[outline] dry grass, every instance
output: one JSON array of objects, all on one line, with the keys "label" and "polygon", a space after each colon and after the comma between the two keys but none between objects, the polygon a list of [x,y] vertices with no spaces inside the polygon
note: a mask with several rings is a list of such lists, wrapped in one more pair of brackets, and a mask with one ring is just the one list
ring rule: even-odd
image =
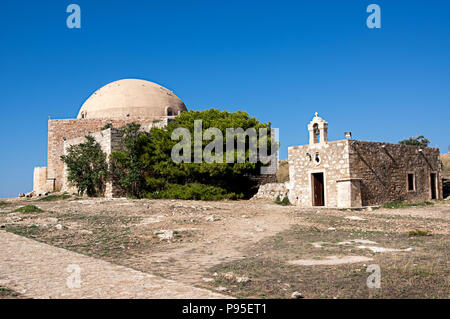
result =
[{"label": "dry grass", "polygon": [[[6,225],[6,230],[33,239],[174,280],[214,290],[220,286],[227,287],[226,294],[244,298],[289,298],[294,291],[299,291],[307,298],[448,298],[450,294],[450,268],[447,263],[450,252],[450,206],[446,203],[400,208],[382,208],[372,211],[309,210],[257,201],[213,202],[154,200],[100,200],[84,201],[55,200],[50,202],[36,202],[44,212],[34,213],[13,213],[22,220]],[[326,266],[305,266],[291,265],[287,261],[302,259],[323,259],[330,256],[362,256],[372,258],[371,262]],[[382,275],[382,289],[369,289],[366,285],[368,264],[380,264]],[[354,239],[375,241],[373,246],[404,250],[411,247],[412,251],[376,253],[362,247]],[[237,276],[248,277],[250,281],[240,282],[219,274],[232,272]],[[161,241],[157,234],[163,230],[173,230],[173,238]],[[10,203],[10,212],[24,204],[20,201]],[[8,213],[0,215],[0,223],[5,223]],[[204,277],[214,278],[212,282],[203,281]],[[64,227],[58,230],[55,224],[60,224]]]},{"label": "dry grass", "polygon": [[443,154],[441,155],[441,159],[443,166],[443,173],[444,177],[450,179],[450,153],[446,153],[448,154]]}]

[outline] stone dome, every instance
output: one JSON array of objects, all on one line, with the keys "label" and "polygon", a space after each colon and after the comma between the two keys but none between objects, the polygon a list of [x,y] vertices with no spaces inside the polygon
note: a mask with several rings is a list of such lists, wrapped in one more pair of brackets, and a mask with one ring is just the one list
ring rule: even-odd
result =
[{"label": "stone dome", "polygon": [[130,117],[151,118],[165,116],[174,116],[182,112],[187,110],[185,104],[171,91],[155,83],[149,81],[137,79],[124,79],[109,83],[96,91],[85,101],[80,110],[77,117],[79,119],[117,118]]}]

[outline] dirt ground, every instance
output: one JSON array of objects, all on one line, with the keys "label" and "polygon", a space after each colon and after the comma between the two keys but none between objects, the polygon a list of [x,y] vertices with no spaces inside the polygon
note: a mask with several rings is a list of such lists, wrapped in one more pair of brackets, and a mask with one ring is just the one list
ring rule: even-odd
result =
[{"label": "dirt ground", "polygon": [[[50,201],[7,199],[0,208],[0,226],[8,231],[53,245],[153,274],[241,298],[290,298],[294,291],[298,291],[306,298],[450,298],[450,202],[441,202],[431,206],[399,209],[351,210],[317,209],[303,209],[292,206],[280,206],[270,202],[258,201],[229,201],[209,202],[172,200],[82,199],[72,198]],[[368,288],[366,281],[370,274],[366,270],[370,264],[379,264],[381,272],[381,288]],[[35,205],[44,212],[12,212],[23,205]]]}]

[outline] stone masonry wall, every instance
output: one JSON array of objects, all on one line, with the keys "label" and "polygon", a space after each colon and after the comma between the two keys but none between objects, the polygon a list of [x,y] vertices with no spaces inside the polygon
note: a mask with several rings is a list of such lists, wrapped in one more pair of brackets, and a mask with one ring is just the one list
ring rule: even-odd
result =
[{"label": "stone masonry wall", "polygon": [[[90,133],[90,136],[92,136],[100,146],[103,152],[108,156],[113,152],[122,148],[122,141],[123,133],[120,129],[110,128],[100,131],[101,132]],[[76,193],[77,189],[70,184],[67,179],[68,173],[65,165],[63,171],[62,186],[62,190],[71,193]],[[106,184],[105,193],[105,197],[118,197],[117,190],[112,180],[108,180]],[[81,136],[70,140],[66,140],[64,144],[64,154],[67,154],[67,150],[70,146],[79,144],[85,142],[85,136]]]},{"label": "stone masonry wall", "polygon": [[[311,174],[320,172],[324,173],[325,201],[325,206],[330,207],[337,207],[337,180],[346,178],[350,178],[349,161],[349,149],[348,140],[341,140],[325,143],[319,143],[308,145],[289,147],[288,152],[289,171],[290,181],[288,185],[289,191],[289,199],[292,204],[307,207],[313,206],[311,178]],[[317,153],[319,160],[315,161]]]},{"label": "stone masonry wall", "polygon": [[285,197],[288,196],[288,190],[286,186],[287,183],[269,183],[259,186],[258,192],[253,196],[253,199],[263,199],[276,200],[276,199],[278,195],[281,200]]},{"label": "stone masonry wall", "polygon": [[[442,177],[440,155],[439,149],[435,148],[422,148],[414,146],[395,144],[358,141],[353,140],[349,141],[350,147],[349,152],[351,177],[357,178],[361,178],[361,193],[363,206],[376,205],[388,202],[397,201],[426,201],[431,199],[430,184],[430,173],[436,173],[437,177],[437,193],[438,199],[442,199]],[[408,191],[407,184],[408,173],[415,173],[415,191]],[[421,148],[423,152],[419,152]]]},{"label": "stone masonry wall", "polygon": [[64,154],[64,139],[67,140],[82,137],[91,132],[99,132],[106,124],[111,123],[115,129],[122,127],[129,123],[134,122],[141,124],[144,129],[148,130],[150,127],[155,126],[161,127],[167,124],[167,118],[135,118],[113,119],[68,119],[48,120],[48,154],[47,179],[54,179],[55,190],[61,190],[63,183],[63,177],[64,165],[60,158],[60,156]]}]

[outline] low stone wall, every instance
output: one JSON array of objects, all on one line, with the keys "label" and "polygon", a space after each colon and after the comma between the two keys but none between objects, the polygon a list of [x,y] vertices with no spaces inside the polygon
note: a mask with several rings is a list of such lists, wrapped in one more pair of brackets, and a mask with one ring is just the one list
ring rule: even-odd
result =
[{"label": "low stone wall", "polygon": [[254,195],[253,199],[265,199],[274,200],[279,196],[281,200],[285,197],[289,196],[288,195],[288,192],[287,183],[266,183],[268,184],[261,185],[258,190],[257,194]]}]

